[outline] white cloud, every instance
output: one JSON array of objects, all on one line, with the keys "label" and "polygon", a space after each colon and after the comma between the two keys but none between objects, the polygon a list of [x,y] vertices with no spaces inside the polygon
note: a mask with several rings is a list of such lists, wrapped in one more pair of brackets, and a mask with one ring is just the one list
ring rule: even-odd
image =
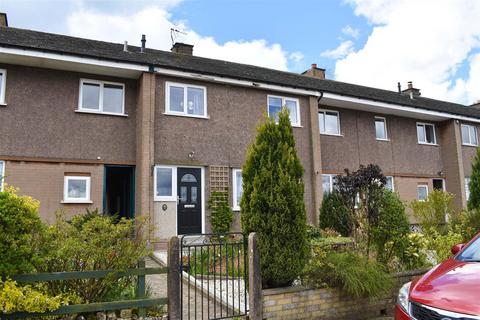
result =
[{"label": "white cloud", "polygon": [[[470,103],[480,98],[480,55],[471,56],[473,50],[480,47],[480,25],[477,20],[480,15],[480,0],[407,0],[403,1],[393,0],[348,0],[353,6],[356,14],[363,16],[373,25],[373,29],[363,48],[351,52],[336,62],[335,79],[394,90],[399,80],[404,84],[408,81],[413,81],[415,86],[421,89],[424,96],[466,103]],[[455,74],[461,63],[467,63],[470,71],[467,79],[461,79]]]},{"label": "white cloud", "polygon": [[[287,70],[289,55],[278,43],[270,44],[261,39],[247,41],[241,40],[233,40],[220,44],[213,37],[203,36],[190,29],[185,21],[175,22],[167,9],[175,5],[180,0],[170,0],[158,5],[146,7],[130,14],[115,14],[88,10],[83,7],[69,15],[67,19],[67,24],[70,35],[120,43],[126,40],[131,44],[139,46],[141,35],[146,33],[147,47],[170,51],[171,45],[170,29],[173,27],[185,31],[187,35],[180,35],[180,41],[194,45],[194,55],[250,64],[282,70]],[[295,52],[290,55],[291,59],[296,63],[302,53]]]},{"label": "white cloud", "polygon": [[321,53],[321,56],[324,57],[335,59],[339,59],[344,57],[353,52],[353,42],[349,40],[343,42],[336,48],[331,50],[327,50]]},{"label": "white cloud", "polygon": [[357,29],[353,28],[349,25],[348,25],[343,28],[342,29],[342,33],[353,38],[358,38],[360,31]]},{"label": "white cloud", "polygon": [[296,52],[292,52],[289,56],[289,58],[293,61],[297,63],[301,62],[304,58],[304,54],[298,51],[294,51]]}]

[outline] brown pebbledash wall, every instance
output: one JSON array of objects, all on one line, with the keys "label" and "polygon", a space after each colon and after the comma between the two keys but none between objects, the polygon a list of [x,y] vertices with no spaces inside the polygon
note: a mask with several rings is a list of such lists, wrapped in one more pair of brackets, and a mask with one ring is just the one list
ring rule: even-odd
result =
[{"label": "brown pebbledash wall", "polygon": [[425,273],[425,270],[416,270],[395,275],[396,284],[390,294],[375,298],[371,298],[355,299],[342,293],[336,289],[314,289],[302,287],[298,287],[271,289],[263,290],[263,319],[291,319],[354,320],[372,319],[377,317],[386,316],[393,316],[394,308],[399,288],[405,283]]}]

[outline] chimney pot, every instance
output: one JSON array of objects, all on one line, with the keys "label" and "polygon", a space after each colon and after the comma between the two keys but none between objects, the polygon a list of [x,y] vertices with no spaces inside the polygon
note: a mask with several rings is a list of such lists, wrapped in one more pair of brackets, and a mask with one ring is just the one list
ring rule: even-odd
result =
[{"label": "chimney pot", "polygon": [[128,41],[124,41],[124,46],[123,50],[124,52],[128,52]]},{"label": "chimney pot", "polygon": [[191,55],[189,56],[193,55],[193,45],[183,43],[179,42],[175,42],[177,43],[174,43],[171,49],[172,52],[178,54]]},{"label": "chimney pot", "polygon": [[302,74],[306,76],[322,79],[325,79],[325,69],[321,68],[318,68],[316,63],[312,63],[311,66],[311,68],[303,72]]},{"label": "chimney pot", "polygon": [[143,33],[141,41],[141,53],[144,53],[145,51],[146,37]]},{"label": "chimney pot", "polygon": [[2,12],[0,12],[0,27],[8,27],[8,23],[7,14]]}]

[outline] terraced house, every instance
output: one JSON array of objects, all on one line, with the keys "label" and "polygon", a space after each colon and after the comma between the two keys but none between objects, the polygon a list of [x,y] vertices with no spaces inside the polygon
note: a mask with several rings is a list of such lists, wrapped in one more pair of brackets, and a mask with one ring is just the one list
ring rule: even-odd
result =
[{"label": "terraced house", "polygon": [[283,72],[254,66],[196,57],[191,45],[176,43],[170,52],[149,49],[143,37],[140,46],[103,42],[9,27],[4,14],[0,31],[0,171],[3,183],[20,188],[21,192],[41,200],[40,213],[43,219],[52,223],[56,209],[64,209],[71,215],[90,207],[128,217],[148,215],[160,240],[174,234],[206,232],[210,229],[206,201],[213,190],[229,190],[231,205],[237,214],[236,225],[238,229],[239,203],[241,195],[241,170],[247,147],[254,139],[256,126],[264,114],[274,117],[283,105],[288,107],[300,158],[304,166],[305,198],[308,220],[316,224],[323,193],[333,189],[335,174],[341,174],[345,168],[356,169],[361,164],[378,163],[389,178],[389,187],[398,192],[404,200],[423,199],[432,189],[439,188],[456,194],[455,206],[465,206],[472,158],[478,145],[477,125],[480,121],[480,110],[475,107],[424,98],[411,84],[405,90],[388,91],[324,79],[325,71],[315,66],[301,74]]}]

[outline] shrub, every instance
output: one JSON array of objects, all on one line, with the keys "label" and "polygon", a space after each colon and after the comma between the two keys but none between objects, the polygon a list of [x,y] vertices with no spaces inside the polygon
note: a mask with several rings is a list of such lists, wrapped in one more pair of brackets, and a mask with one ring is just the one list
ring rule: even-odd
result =
[{"label": "shrub", "polygon": [[320,228],[325,229],[331,229],[335,230],[344,236],[351,236],[355,225],[354,220],[354,216],[352,212],[344,203],[339,193],[334,191],[325,195],[324,196],[320,210],[320,214],[319,219]]},{"label": "shrub", "polygon": [[458,214],[455,219],[452,219],[453,229],[462,234],[464,243],[470,240],[480,231],[480,208],[475,209],[470,209],[464,210]]},{"label": "shrub", "polygon": [[412,208],[414,217],[418,220],[420,225],[425,232],[429,230],[436,230],[439,234],[444,234],[447,232],[446,217],[453,217],[453,194],[439,190],[432,190],[425,201],[421,201],[415,200],[411,202],[410,207]]},{"label": "shrub", "polygon": [[388,190],[383,190],[378,209],[378,218],[377,223],[371,226],[372,242],[376,248],[377,256],[377,261],[387,264],[393,256],[400,257],[407,244],[407,240],[406,237],[410,232],[408,219],[405,212],[405,206],[400,199],[397,193],[392,192]]},{"label": "shrub", "polygon": [[451,256],[451,248],[452,246],[463,242],[463,238],[461,234],[456,232],[451,229],[444,234],[439,233],[436,229],[433,228],[425,231],[425,236],[427,240],[427,247],[433,255],[432,257],[435,263],[439,263],[447,259]]},{"label": "shrub", "polygon": [[249,147],[245,164],[242,171],[243,185],[243,195],[241,201],[241,225],[244,233],[257,232],[262,278],[265,286],[280,286],[289,285],[301,272],[305,264],[308,254],[306,227],[306,217],[304,199],[303,168],[296,152],[294,137],[287,109],[283,108],[279,115],[277,124],[274,119],[267,119],[258,127],[256,141]]},{"label": "shrub", "polygon": [[[38,266],[38,270],[45,272],[81,271],[110,269],[120,271],[135,267],[139,259],[150,253],[147,249],[146,240],[140,235],[144,224],[141,220],[132,220],[120,219],[117,224],[114,217],[103,216],[89,212],[88,216],[82,215],[75,216],[71,221],[66,221],[62,213],[58,213],[56,224],[49,228],[41,244],[44,257],[44,263]],[[101,301],[104,296],[108,295],[111,290],[121,291],[131,284],[132,278],[117,279],[113,277],[108,277],[103,279],[91,279],[48,282],[49,294],[56,295],[75,291],[84,301],[91,302]]]},{"label": "shrub", "polygon": [[209,201],[208,206],[211,211],[211,224],[213,233],[217,233],[218,234],[222,233],[226,233],[230,231],[234,216],[233,217],[233,212],[229,205],[228,200],[228,192],[223,192],[216,191],[211,193]]},{"label": "shrub", "polygon": [[470,194],[468,202],[468,209],[472,210],[473,209],[480,209],[480,148],[477,148],[477,152],[472,164],[472,172],[471,172],[469,188]]},{"label": "shrub", "polygon": [[319,246],[313,248],[312,257],[310,261],[307,265],[302,276],[302,282],[307,285],[317,287],[329,287],[338,288],[354,298],[365,297],[374,297],[389,291],[393,285],[393,280],[381,264],[369,260],[365,257],[357,253],[351,251],[341,252],[330,252]]},{"label": "shrub", "polygon": [[35,271],[34,265],[40,263],[40,258],[38,254],[38,240],[45,228],[38,215],[38,210],[39,202],[30,197],[24,196],[19,196],[14,188],[6,188],[5,192],[0,192],[0,276],[6,276],[21,273],[27,273]]},{"label": "shrub", "polygon": [[432,260],[428,253],[428,239],[421,233],[413,232],[408,234],[406,238],[406,245],[402,255],[401,255],[400,259],[404,269],[407,270],[413,270],[423,268],[432,267]]}]

